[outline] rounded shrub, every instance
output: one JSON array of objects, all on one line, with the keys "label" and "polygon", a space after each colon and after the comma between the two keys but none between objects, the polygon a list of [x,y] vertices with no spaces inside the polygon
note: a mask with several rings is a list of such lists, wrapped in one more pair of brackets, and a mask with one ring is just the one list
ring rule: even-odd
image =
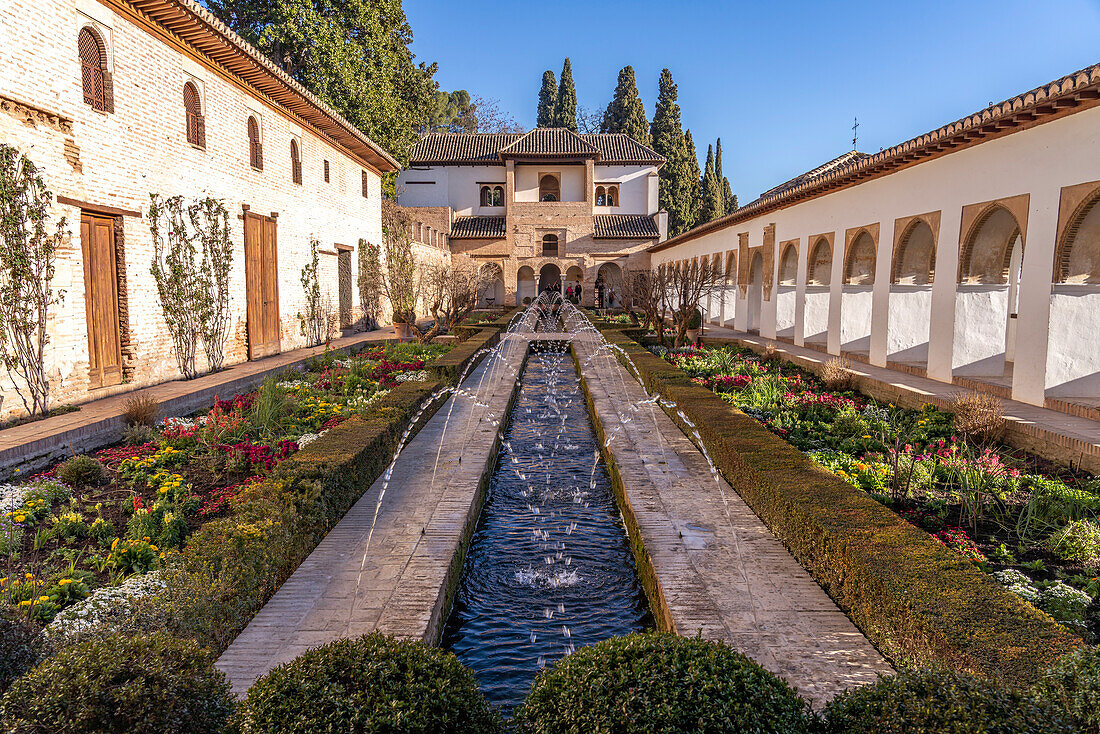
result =
[{"label": "rounded shrub", "polygon": [[939,734],[1071,734],[1075,729],[1049,706],[1026,694],[986,683],[968,675],[936,670],[916,670],[890,677],[880,678],[878,682],[849,691],[834,698],[825,709],[826,731],[830,734],[925,734],[930,731]]},{"label": "rounded shrub", "polygon": [[0,717],[7,729],[22,733],[65,732],[69,734],[187,734],[194,732],[222,732],[234,709],[225,675],[213,668],[214,656],[193,642],[178,640],[162,632],[146,636],[115,636],[65,647],[13,683],[0,703]]},{"label": "rounded shrub", "polygon": [[38,639],[35,630],[23,617],[5,612],[0,615],[0,694],[7,690],[13,681],[28,671],[34,663],[39,653]]},{"label": "rounded shrub", "polygon": [[1034,689],[1035,694],[1058,710],[1063,712],[1084,734],[1100,734],[1100,650],[1092,647],[1080,649],[1062,657],[1045,673]]},{"label": "rounded shrub", "polygon": [[471,672],[451,653],[416,642],[398,640],[374,633],[359,638],[340,640],[311,650],[260,678],[250,689],[239,718],[243,731],[270,734],[324,734],[330,732],[399,732],[407,733],[492,734],[501,730],[500,716],[481,695]]},{"label": "rounded shrub", "polygon": [[102,463],[90,456],[82,455],[72,457],[60,465],[57,470],[57,476],[67,484],[75,486],[95,486],[106,482],[109,477],[109,473]]},{"label": "rounded shrub", "polygon": [[581,648],[552,667],[541,671],[514,721],[516,730],[524,734],[686,732],[697,734],[744,732],[795,734],[811,730],[807,705],[786,683],[723,643],[665,633],[638,633]]}]

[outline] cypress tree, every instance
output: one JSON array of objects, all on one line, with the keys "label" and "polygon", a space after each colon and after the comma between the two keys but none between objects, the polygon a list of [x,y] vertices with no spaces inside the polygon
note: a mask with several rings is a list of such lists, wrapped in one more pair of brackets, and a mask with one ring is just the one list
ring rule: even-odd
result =
[{"label": "cypress tree", "polygon": [[708,145],[707,157],[701,182],[701,205],[698,223],[709,222],[723,215],[724,208],[724,199],[721,184],[716,174],[715,156],[713,147]]},{"label": "cypress tree", "polygon": [[732,212],[737,208],[736,199],[732,192],[728,179],[723,175],[721,139],[718,137],[716,145],[715,170],[717,180],[721,183],[723,191],[722,201],[723,205],[723,210],[720,216]]},{"label": "cypress tree", "polygon": [[738,208],[737,196],[732,193],[731,187],[728,178],[723,178],[723,192],[726,203],[726,213],[730,213],[734,211]]},{"label": "cypress tree", "polygon": [[682,147],[685,160],[684,168],[685,174],[681,177],[680,184],[682,190],[680,197],[687,205],[681,231],[686,231],[701,222],[700,215],[702,207],[702,173],[699,166],[697,153],[690,130],[686,130]]},{"label": "cypress tree", "polygon": [[638,94],[633,67],[628,65],[619,72],[618,81],[613,98],[606,108],[601,125],[601,133],[624,133],[643,145],[650,145],[650,132],[644,106]]},{"label": "cypress tree", "polygon": [[572,76],[570,60],[566,58],[563,67],[560,80],[554,114],[554,127],[563,127],[575,132],[579,131],[576,116],[577,110],[577,103],[576,92]]},{"label": "cypress tree", "polygon": [[691,202],[683,200],[684,188],[680,181],[691,172],[685,169],[688,165],[677,97],[677,88],[668,69],[663,69],[659,81],[659,91],[653,120],[650,129],[651,147],[667,160],[659,172],[659,206],[669,212],[669,232],[670,236],[685,230],[685,224],[690,218]]},{"label": "cypress tree", "polygon": [[554,112],[558,95],[558,84],[553,71],[547,69],[543,75],[541,88],[539,92],[536,127],[552,127],[554,123]]}]

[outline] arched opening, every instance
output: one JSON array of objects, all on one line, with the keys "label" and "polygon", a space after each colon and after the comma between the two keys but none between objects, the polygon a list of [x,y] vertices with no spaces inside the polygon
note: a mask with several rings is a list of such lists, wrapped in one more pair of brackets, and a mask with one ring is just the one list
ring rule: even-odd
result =
[{"label": "arched opening", "polygon": [[583,283],[584,273],[581,267],[573,265],[567,269],[565,279],[565,290],[566,296],[574,299],[579,303],[583,295]]},{"label": "arched opening", "polygon": [[796,247],[792,242],[785,247],[780,263],[779,284],[785,286],[795,286],[797,278],[797,272],[798,256]]},{"label": "arched opening", "polygon": [[622,269],[615,263],[603,263],[597,270],[597,276],[595,286],[595,291],[597,307],[604,308],[623,308],[623,290]]},{"label": "arched opening", "polygon": [[534,300],[537,296],[534,270],[529,266],[524,265],[519,268],[517,272],[517,299],[518,305],[522,305],[527,298]]},{"label": "arched opening", "polygon": [[205,137],[205,128],[200,96],[197,87],[190,81],[184,84],[184,101],[186,125],[186,133],[187,141],[192,145],[202,148],[206,148]]},{"label": "arched opening", "polygon": [[1049,363],[1046,378],[1048,395],[1096,406],[1100,403],[1100,351],[1096,347],[1096,335],[1100,330],[1100,205],[1100,188],[1093,190],[1067,222],[1055,250],[1054,273],[1048,331],[1048,352],[1060,358]]},{"label": "arched opening", "polygon": [[821,346],[827,345],[830,302],[830,290],[832,263],[832,244],[825,236],[815,241],[809,252],[806,277],[807,285],[804,300],[803,325],[803,335],[804,343]]},{"label": "arched opening", "polygon": [[603,186],[599,186],[596,188],[595,203],[596,206],[607,206],[607,201],[606,191]]},{"label": "arched opening", "polygon": [[826,286],[831,285],[832,251],[831,245],[827,239],[821,238],[815,244],[812,250],[808,265],[807,283],[811,285]]},{"label": "arched opening", "polygon": [[504,194],[504,189],[500,186],[494,186],[492,193],[492,206],[496,207],[503,206]]},{"label": "arched opening", "polygon": [[618,206],[618,186],[611,186],[607,188],[607,194],[606,205],[610,207],[614,207]]},{"label": "arched opening", "polygon": [[923,218],[916,218],[905,227],[897,241],[892,266],[887,323],[887,361],[927,368],[931,318],[931,295],[934,276],[936,241],[932,226]]},{"label": "arched opening", "polygon": [[851,243],[845,265],[845,285],[873,285],[875,276],[876,249],[874,240],[867,231],[861,231]]},{"label": "arched opening", "polygon": [[249,143],[249,149],[250,163],[251,167],[257,170],[262,170],[263,166],[262,145],[259,125],[257,119],[253,116],[249,116],[247,124]]},{"label": "arched opening", "polygon": [[479,277],[484,286],[480,290],[478,298],[478,307],[483,308],[504,305],[505,297],[505,291],[502,267],[496,263],[486,263],[479,268]]},{"label": "arched opening", "polygon": [[1015,346],[1016,301],[1024,244],[1019,223],[1014,215],[1004,206],[995,203],[978,217],[965,239],[960,258],[960,284],[957,290],[953,356],[953,373],[1010,389]]},{"label": "arched opening", "polygon": [[107,61],[106,46],[99,33],[88,27],[81,29],[78,35],[78,52],[81,64],[81,76],[84,102],[100,112],[113,112],[113,93]]},{"label": "arched opening", "polygon": [[492,192],[490,187],[482,185],[480,189],[480,206],[487,207],[492,206]]},{"label": "arched opening", "polygon": [[559,257],[559,240],[557,235],[551,233],[543,236],[542,241],[542,256],[547,257]]},{"label": "arched opening", "polygon": [[852,238],[846,248],[840,302],[840,347],[842,351],[869,356],[872,314],[873,288],[875,277],[877,245],[869,230],[863,229]]},{"label": "arched opening", "polygon": [[560,184],[557,177],[550,174],[546,174],[541,177],[539,183],[539,201],[544,202],[555,202],[560,201]]},{"label": "arched opening", "polygon": [[731,251],[726,254],[724,286],[722,290],[722,312],[721,321],[723,326],[733,326],[735,321],[737,297],[737,255],[736,251]]},{"label": "arched opening", "polygon": [[549,263],[544,265],[540,268],[538,286],[539,293],[548,292],[557,293],[561,293],[562,289],[561,274],[560,268],[556,264]]},{"label": "arched opening", "polygon": [[300,150],[297,140],[292,138],[290,142],[291,162],[292,179],[295,184],[302,185],[302,164]]},{"label": "arched opening", "polygon": [[763,258],[761,253],[757,251],[752,258],[750,266],[747,300],[747,330],[753,333],[760,333],[761,313],[763,299]]},{"label": "arched opening", "polygon": [[778,283],[775,290],[776,308],[776,334],[777,338],[793,340],[796,314],[796,291],[798,260],[798,250],[795,242],[789,242],[782,249],[782,254],[779,261],[778,276]]}]

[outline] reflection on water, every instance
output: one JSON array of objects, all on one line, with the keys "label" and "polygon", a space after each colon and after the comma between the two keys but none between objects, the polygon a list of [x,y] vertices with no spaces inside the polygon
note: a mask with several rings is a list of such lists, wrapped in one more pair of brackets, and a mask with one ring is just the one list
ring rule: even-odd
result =
[{"label": "reflection on water", "polygon": [[486,696],[508,713],[523,700],[540,665],[551,664],[578,647],[652,626],[647,602],[637,578],[630,550],[571,358],[565,353],[533,352],[529,359],[467,560],[462,580],[442,642],[474,671]]}]

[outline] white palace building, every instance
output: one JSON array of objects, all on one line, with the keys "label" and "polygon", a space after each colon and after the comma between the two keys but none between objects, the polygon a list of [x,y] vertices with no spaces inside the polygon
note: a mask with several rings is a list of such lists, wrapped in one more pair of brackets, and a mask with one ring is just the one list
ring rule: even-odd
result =
[{"label": "white palace building", "polygon": [[773,189],[728,215],[648,248],[654,265],[708,258],[725,269],[727,287],[706,304],[708,322],[934,378],[984,388],[1033,405],[1053,405],[1092,417],[1100,411],[1100,205],[1100,68],[1097,64],[878,153],[867,155],[853,151]]}]

